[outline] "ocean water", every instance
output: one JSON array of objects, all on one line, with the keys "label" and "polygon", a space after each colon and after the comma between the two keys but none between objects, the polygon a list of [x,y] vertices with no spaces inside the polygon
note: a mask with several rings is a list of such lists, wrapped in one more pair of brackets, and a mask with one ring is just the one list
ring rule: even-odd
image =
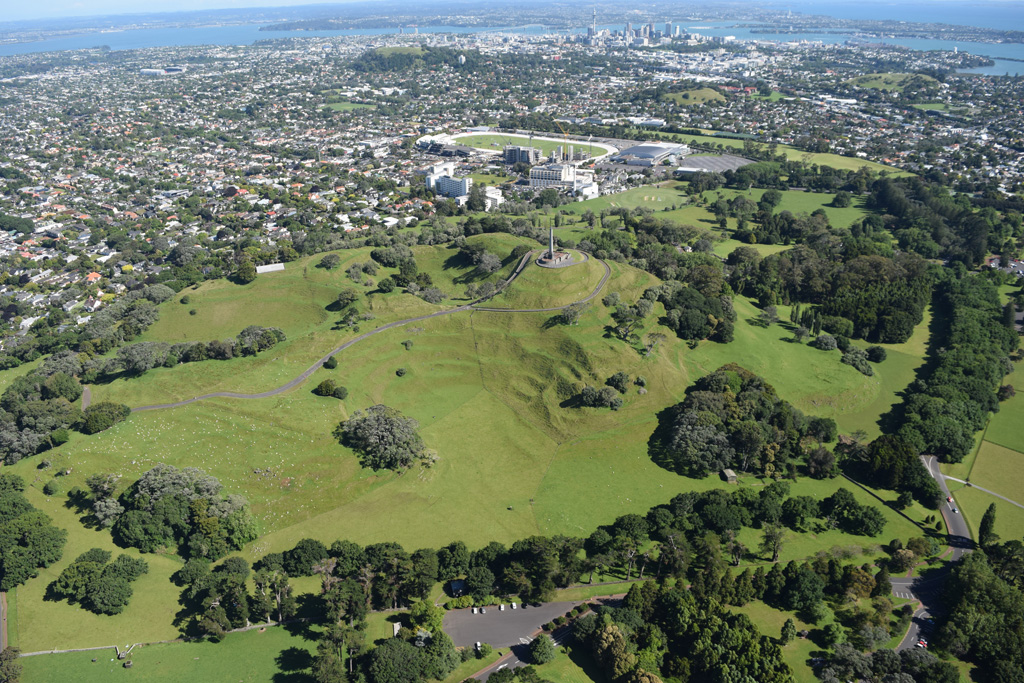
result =
[{"label": "ocean water", "polygon": [[[397,28],[329,31],[259,31],[259,25],[227,25],[192,28],[153,28],[91,33],[58,37],[33,42],[0,44],[0,56],[63,50],[85,49],[105,45],[114,50],[139,49],[153,47],[198,45],[249,45],[260,40],[283,38],[392,35],[400,33]],[[946,0],[933,0],[926,4],[919,2],[900,3],[866,0],[861,3],[812,3],[808,0],[799,0],[775,8],[854,19],[879,18],[909,21],[927,21],[1024,30],[1024,2],[989,2],[978,5],[966,5]],[[970,71],[990,75],[1013,75],[1024,72],[1024,44],[1008,43],[995,44],[958,41],[890,38],[883,42],[921,50],[951,50],[955,47],[963,51],[992,58],[997,64]],[[689,28],[685,22],[672,21],[684,26],[685,30],[711,36],[731,35],[741,39],[791,41],[808,40],[834,44],[844,42],[856,36],[849,34],[806,33],[802,34],[752,34],[749,29],[729,27],[732,22],[702,22]],[[472,27],[438,26],[419,27],[419,33],[467,33],[499,31],[533,35],[549,32],[545,26],[532,25],[516,27]],[[604,25],[599,27],[621,31],[624,25]],[[579,27],[569,32],[585,31],[583,17]],[[412,33],[413,29],[406,28],[405,33]]]}]

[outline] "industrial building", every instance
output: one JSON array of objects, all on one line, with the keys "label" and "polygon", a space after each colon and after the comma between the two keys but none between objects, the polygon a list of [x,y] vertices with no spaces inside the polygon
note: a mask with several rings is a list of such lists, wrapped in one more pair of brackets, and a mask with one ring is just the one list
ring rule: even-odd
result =
[{"label": "industrial building", "polygon": [[663,162],[674,163],[680,158],[690,154],[689,146],[672,143],[656,142],[650,142],[633,146],[623,150],[611,158],[611,161],[636,166],[645,166],[649,167],[658,165]]}]

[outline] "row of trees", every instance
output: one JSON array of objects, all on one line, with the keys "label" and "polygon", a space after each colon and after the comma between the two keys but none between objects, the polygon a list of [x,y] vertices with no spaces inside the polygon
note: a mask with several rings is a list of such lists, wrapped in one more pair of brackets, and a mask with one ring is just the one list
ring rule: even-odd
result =
[{"label": "row of trees", "polygon": [[171,344],[164,342],[142,342],[119,347],[116,357],[103,364],[102,373],[108,375],[123,372],[132,376],[139,376],[156,367],[173,367],[181,363],[196,362],[206,360],[227,360],[237,356],[253,356],[286,340],[286,335],[278,328],[253,325],[247,327],[233,339]]},{"label": "row of trees", "polygon": [[936,349],[942,349],[928,375],[910,386],[902,410],[904,415],[897,434],[918,452],[934,454],[947,462],[960,462],[973,447],[974,434],[982,427],[989,413],[998,410],[997,390],[1004,376],[1014,369],[1008,357],[1018,348],[1019,338],[1012,316],[1005,316],[996,287],[985,279],[961,271],[947,276],[938,288],[938,303],[947,323],[939,338],[932,341]]}]

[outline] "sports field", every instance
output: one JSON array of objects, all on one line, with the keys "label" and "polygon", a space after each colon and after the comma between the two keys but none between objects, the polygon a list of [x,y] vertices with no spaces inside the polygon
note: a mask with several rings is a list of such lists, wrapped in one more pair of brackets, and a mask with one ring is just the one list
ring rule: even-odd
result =
[{"label": "sports field", "polygon": [[[578,141],[572,141],[565,143],[534,138],[532,143],[528,137],[504,134],[475,134],[455,139],[457,144],[493,151],[501,152],[506,145],[529,146],[539,149],[544,156],[549,156],[555,149],[566,144],[572,144],[577,147],[586,145]],[[595,154],[602,154],[600,150]],[[548,137],[555,137],[553,134]]]}]

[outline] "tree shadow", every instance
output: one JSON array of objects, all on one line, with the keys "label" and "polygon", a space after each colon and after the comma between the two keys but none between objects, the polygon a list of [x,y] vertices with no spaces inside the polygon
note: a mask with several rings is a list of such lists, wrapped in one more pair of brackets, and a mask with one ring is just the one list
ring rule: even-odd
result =
[{"label": "tree shadow", "polygon": [[275,663],[282,672],[290,672],[303,671],[310,668],[313,663],[313,658],[308,650],[298,647],[293,646],[282,650],[275,659]]}]

